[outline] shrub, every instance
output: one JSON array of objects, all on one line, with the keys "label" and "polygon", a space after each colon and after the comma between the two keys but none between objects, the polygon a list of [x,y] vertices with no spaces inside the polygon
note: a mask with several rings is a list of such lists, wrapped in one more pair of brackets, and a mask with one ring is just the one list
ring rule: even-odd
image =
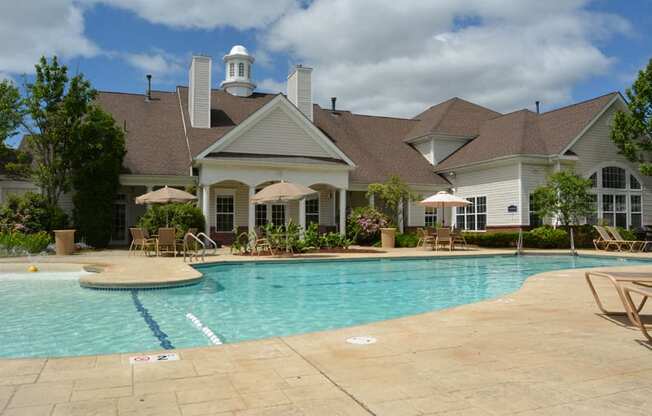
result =
[{"label": "shrub", "polygon": [[5,233],[18,232],[30,234],[42,231],[51,232],[52,230],[66,227],[68,223],[68,219],[65,213],[57,206],[50,205],[42,195],[30,192],[20,196],[10,196],[5,204],[0,207],[0,231]]},{"label": "shrub", "polygon": [[30,254],[43,252],[51,242],[50,235],[46,232],[42,231],[37,233],[29,234],[18,232],[4,232],[0,233],[0,251],[4,253],[5,252],[13,251],[16,249],[21,250],[25,250]]},{"label": "shrub", "polygon": [[555,228],[548,226],[543,226],[534,229],[524,234],[524,246],[527,248],[569,248],[569,234],[566,230],[559,228]]},{"label": "shrub", "polygon": [[312,248],[316,249],[320,248],[320,237],[318,229],[319,228],[317,223],[311,223],[306,229],[304,233],[303,245],[306,250]]},{"label": "shrub", "polygon": [[347,237],[338,233],[334,232],[329,232],[331,233],[320,235],[320,248],[341,248],[346,249],[350,246],[351,242]]},{"label": "shrub", "polygon": [[477,245],[481,247],[501,248],[504,247],[515,247],[518,236],[518,232],[488,232],[484,233],[463,233],[468,244]]},{"label": "shrub", "polygon": [[138,223],[140,227],[147,229],[151,233],[156,233],[159,228],[166,227],[166,223],[170,227],[175,227],[180,237],[184,235],[190,228],[196,228],[200,231],[204,230],[205,224],[205,220],[202,211],[197,207],[191,204],[174,203],[172,204],[151,206],[141,218]]},{"label": "shrub", "polygon": [[408,233],[404,233],[402,234],[397,234],[395,238],[395,247],[416,247],[419,239],[416,234]]},{"label": "shrub", "polygon": [[380,229],[388,226],[389,222],[388,217],[384,214],[371,207],[360,207],[354,209],[347,219],[346,236],[352,241],[360,245],[372,245],[380,239]]}]

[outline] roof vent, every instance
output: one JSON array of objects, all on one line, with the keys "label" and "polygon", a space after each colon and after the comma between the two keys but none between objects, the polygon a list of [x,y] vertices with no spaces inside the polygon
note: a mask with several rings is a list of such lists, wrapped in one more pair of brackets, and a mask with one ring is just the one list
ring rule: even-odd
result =
[{"label": "roof vent", "polygon": [[152,76],[151,74],[147,74],[146,76],[148,85],[147,86],[145,101],[149,102],[152,98],[151,93],[151,82]]}]

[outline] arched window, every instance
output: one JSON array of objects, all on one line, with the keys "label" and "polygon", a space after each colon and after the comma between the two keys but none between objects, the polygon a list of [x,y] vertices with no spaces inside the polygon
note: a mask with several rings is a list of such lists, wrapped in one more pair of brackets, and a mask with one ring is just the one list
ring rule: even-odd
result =
[{"label": "arched window", "polygon": [[251,64],[247,64],[247,78],[250,79],[251,79]]},{"label": "arched window", "polygon": [[240,62],[239,64],[238,62],[238,76],[240,77],[244,77],[245,74],[244,63]]},{"label": "arched window", "polygon": [[633,173],[622,167],[616,166],[606,166],[598,170],[589,176],[592,183],[592,191],[595,211],[587,217],[587,223],[594,224],[598,222],[625,228],[637,229],[642,227],[642,187],[640,182]]},{"label": "arched window", "polygon": [[235,75],[235,65],[234,63],[230,63],[229,66],[229,75],[230,77],[234,77]]}]

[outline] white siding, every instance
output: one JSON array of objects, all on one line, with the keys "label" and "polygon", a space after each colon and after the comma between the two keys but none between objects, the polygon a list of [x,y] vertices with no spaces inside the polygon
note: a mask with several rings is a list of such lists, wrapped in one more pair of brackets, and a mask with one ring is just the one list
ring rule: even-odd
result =
[{"label": "white siding", "polygon": [[4,203],[10,195],[22,195],[28,192],[39,193],[39,188],[30,182],[24,181],[19,181],[8,180],[4,181],[0,181],[0,203]]},{"label": "white siding", "polygon": [[193,127],[204,128],[210,127],[211,85],[211,58],[203,56],[193,56],[189,73],[189,106],[190,122]]},{"label": "white siding", "polygon": [[304,67],[296,67],[293,73],[289,76],[287,85],[288,99],[303,113],[312,121],[313,117],[312,91],[311,86],[311,75],[312,69]]},{"label": "white siding", "polygon": [[521,224],[525,225],[529,225],[529,195],[535,191],[539,186],[545,185],[548,175],[551,173],[549,167],[543,165],[523,164],[521,165],[522,195],[522,201],[521,205],[523,208],[521,211]]},{"label": "white siding", "polygon": [[477,196],[487,196],[487,227],[513,225],[519,225],[521,215],[506,212],[509,205],[515,205],[521,210],[521,204],[519,200],[520,190],[520,181],[518,175],[518,163],[468,172],[458,172],[452,182],[456,189],[455,194],[465,198]]},{"label": "white siding", "polygon": [[332,209],[332,188],[322,185],[314,185],[310,187],[320,192],[319,193],[319,225],[335,225],[334,220]]},{"label": "white siding", "polygon": [[227,152],[278,155],[308,156],[317,157],[332,157],[308,132],[289,117],[282,108],[276,108],[254,126],[245,132],[222,151]]},{"label": "white siding", "polygon": [[415,149],[421,153],[423,157],[427,159],[431,164],[433,163],[432,142],[433,141],[429,140],[428,141],[420,143],[414,145]]},{"label": "white siding", "polygon": [[[637,166],[628,161],[627,159],[618,153],[618,149],[612,141],[610,137],[610,127],[609,122],[612,118],[616,109],[612,108],[605,113],[577,142],[571,149],[579,157],[575,169],[578,174],[588,177],[599,166],[603,166],[607,163],[611,162],[626,167],[632,171],[637,173]],[[652,177],[639,176],[642,180],[643,192],[642,196],[643,200],[643,224],[652,224]]]},{"label": "white siding", "polygon": [[433,164],[435,165],[439,163],[445,159],[467,142],[466,140],[438,139],[434,139],[434,155]]}]

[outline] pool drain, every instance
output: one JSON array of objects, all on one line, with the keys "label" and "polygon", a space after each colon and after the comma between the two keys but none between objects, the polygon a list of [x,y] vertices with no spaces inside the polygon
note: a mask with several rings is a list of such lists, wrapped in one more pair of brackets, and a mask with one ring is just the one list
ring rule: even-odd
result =
[{"label": "pool drain", "polygon": [[377,338],[370,336],[355,336],[346,339],[346,342],[351,344],[358,345],[366,345],[373,344],[377,342]]}]

